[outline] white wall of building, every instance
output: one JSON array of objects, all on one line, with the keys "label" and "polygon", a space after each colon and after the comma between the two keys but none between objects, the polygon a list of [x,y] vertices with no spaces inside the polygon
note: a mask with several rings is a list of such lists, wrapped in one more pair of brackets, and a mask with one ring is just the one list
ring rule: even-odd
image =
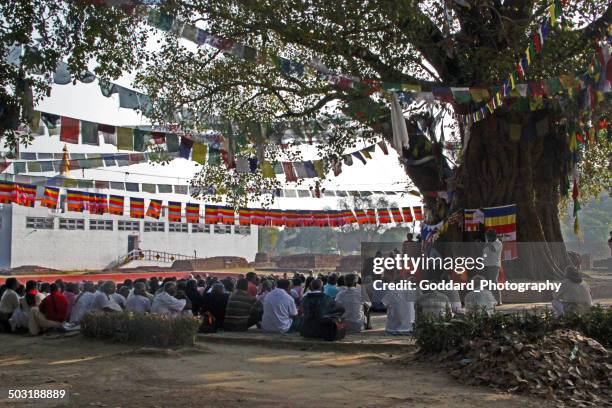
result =
[{"label": "white wall of building", "polygon": [[[11,268],[26,265],[35,265],[63,270],[84,269],[102,269],[128,253],[128,235],[138,235],[139,247],[144,250],[150,249],[171,253],[194,256],[194,249],[199,258],[214,256],[241,256],[252,262],[258,249],[258,237],[256,227],[252,227],[249,235],[236,234],[233,229],[231,234],[215,234],[214,229],[209,233],[193,233],[190,224],[187,232],[168,232],[169,225],[166,220],[160,219],[165,225],[165,232],[144,232],[144,221],[158,221],[151,219],[137,220],[124,216],[98,216],[75,212],[60,213],[41,207],[30,208],[16,205],[7,206],[12,216],[6,217],[6,209],[3,213],[3,229],[7,218],[12,221],[9,225],[8,235],[4,235],[5,229],[0,230],[2,234],[0,265],[9,263]],[[53,218],[53,229],[26,227],[28,217]],[[71,230],[59,229],[61,218],[83,219],[84,230]],[[90,220],[113,220],[113,231],[90,230]],[[127,221],[139,221],[139,231],[119,231],[118,226],[120,220]],[[7,241],[11,250],[5,251]],[[7,257],[4,252],[9,252]]]},{"label": "white wall of building", "polygon": [[11,229],[12,231],[11,223],[12,219],[11,214],[11,205],[4,204],[0,204],[0,269],[7,269],[10,267],[11,255]]}]

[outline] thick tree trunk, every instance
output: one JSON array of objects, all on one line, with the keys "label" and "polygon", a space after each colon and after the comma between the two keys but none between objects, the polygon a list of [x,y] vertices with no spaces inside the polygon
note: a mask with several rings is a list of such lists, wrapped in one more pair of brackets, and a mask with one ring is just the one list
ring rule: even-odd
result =
[{"label": "thick tree trunk", "polygon": [[[535,122],[550,121],[548,112],[543,110],[518,116],[502,111],[473,125],[470,131],[469,141],[462,166],[458,169],[456,199],[452,206],[459,208],[480,208],[517,203],[517,240],[519,244],[519,260],[506,264],[506,275],[512,278],[549,279],[561,277],[568,260],[562,237],[558,215],[559,185],[566,169],[562,159],[565,142],[563,135],[556,135],[556,127],[548,123],[546,135],[536,135]],[[531,130],[518,139],[510,132],[513,126]]]}]

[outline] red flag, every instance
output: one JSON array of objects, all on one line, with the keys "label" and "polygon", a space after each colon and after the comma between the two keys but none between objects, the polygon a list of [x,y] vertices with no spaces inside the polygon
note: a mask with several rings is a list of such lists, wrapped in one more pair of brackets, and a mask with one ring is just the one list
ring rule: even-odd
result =
[{"label": "red flag", "polygon": [[79,140],[80,124],[80,120],[62,116],[61,119],[60,137],[60,141],[74,144],[78,144]]}]

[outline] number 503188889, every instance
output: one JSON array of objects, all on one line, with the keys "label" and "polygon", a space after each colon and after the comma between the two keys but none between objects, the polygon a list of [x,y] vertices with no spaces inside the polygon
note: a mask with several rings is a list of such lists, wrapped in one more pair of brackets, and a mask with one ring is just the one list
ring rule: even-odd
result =
[{"label": "number 503188889", "polygon": [[62,399],[67,398],[68,394],[66,390],[56,389],[8,389],[8,400],[27,399]]}]

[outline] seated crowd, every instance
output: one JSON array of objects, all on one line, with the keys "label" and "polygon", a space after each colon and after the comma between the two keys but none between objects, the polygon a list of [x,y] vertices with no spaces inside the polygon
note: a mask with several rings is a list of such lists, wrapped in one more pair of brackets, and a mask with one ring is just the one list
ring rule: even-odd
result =
[{"label": "seated crowd", "polygon": [[[66,283],[59,279],[52,284],[30,280],[23,285],[14,277],[8,278],[0,288],[0,332],[27,331],[33,335],[52,330],[61,331],[77,326],[87,312],[116,312],[151,313],[170,317],[183,316],[196,316],[202,319],[201,332],[211,332],[221,329],[229,331],[245,331],[255,326],[265,332],[276,333],[300,332],[303,337],[335,339],[338,331],[353,333],[369,328],[370,310],[387,313],[385,331],[390,334],[411,334],[416,315],[424,314],[461,313],[467,310],[482,309],[491,314],[498,302],[489,290],[476,291],[465,294],[463,305],[458,292],[433,290],[423,291],[375,290],[371,279],[362,284],[358,274],[305,276],[297,274],[291,280],[272,276],[258,276],[253,271],[238,279],[192,276],[182,279],[173,278],[127,279],[118,286],[112,281]],[[558,313],[586,310],[592,303],[589,290],[576,268],[568,267],[567,276],[553,302],[554,310]],[[403,277],[398,271],[383,274],[383,280],[399,282]],[[472,280],[479,281],[482,276],[473,276]]]}]

